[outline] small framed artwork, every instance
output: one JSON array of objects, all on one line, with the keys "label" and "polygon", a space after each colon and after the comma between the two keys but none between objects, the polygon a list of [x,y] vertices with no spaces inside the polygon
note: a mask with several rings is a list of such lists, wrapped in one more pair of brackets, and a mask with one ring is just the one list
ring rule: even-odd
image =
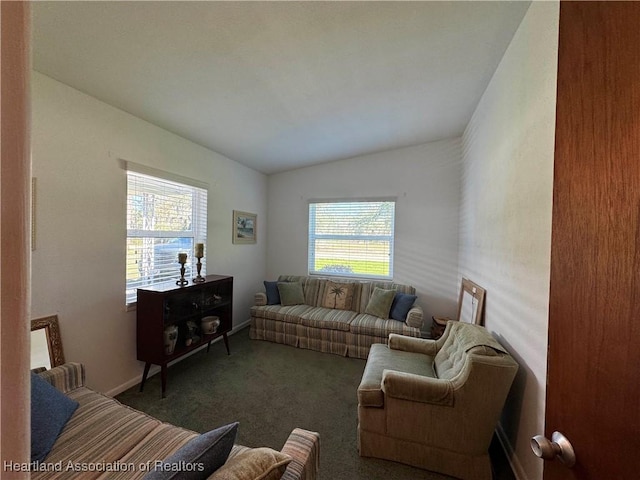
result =
[{"label": "small framed artwork", "polygon": [[233,244],[255,244],[257,236],[257,215],[251,213],[233,210]]}]

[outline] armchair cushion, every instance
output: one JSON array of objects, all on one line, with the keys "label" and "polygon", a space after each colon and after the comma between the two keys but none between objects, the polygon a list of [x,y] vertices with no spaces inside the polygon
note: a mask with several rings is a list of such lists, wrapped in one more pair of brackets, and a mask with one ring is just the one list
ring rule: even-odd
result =
[{"label": "armchair cushion", "polygon": [[483,327],[462,322],[450,322],[450,329],[448,337],[434,359],[434,363],[438,378],[445,379],[453,379],[461,372],[468,353],[472,350],[475,353],[494,356],[497,353],[508,353]]},{"label": "armchair cushion", "polygon": [[405,372],[428,377],[435,377],[432,361],[427,357],[421,354],[416,353],[391,350],[385,344],[373,344],[371,348],[360,385],[358,389],[358,397],[359,405],[371,407],[382,407],[384,404],[384,393],[382,389],[382,381],[385,370],[394,370],[400,372]]},{"label": "armchair cushion", "polygon": [[453,406],[454,402],[454,393],[453,384],[449,381],[425,376],[385,369],[383,370],[382,385],[382,390],[386,396],[417,402],[448,406]]},{"label": "armchair cushion", "polygon": [[434,357],[437,353],[437,345],[434,340],[411,337],[391,333],[389,336],[389,348],[393,350],[398,350],[416,353],[419,353]]}]

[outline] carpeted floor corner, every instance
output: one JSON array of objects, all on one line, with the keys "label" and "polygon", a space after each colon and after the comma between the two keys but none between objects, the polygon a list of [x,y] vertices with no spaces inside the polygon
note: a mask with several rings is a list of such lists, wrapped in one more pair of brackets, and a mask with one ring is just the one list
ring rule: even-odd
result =
[{"label": "carpeted floor corner", "polygon": [[356,392],[365,364],[364,360],[348,358],[261,341],[253,341],[248,338],[248,329],[244,329],[229,338],[231,355],[227,356],[222,342],[213,344],[209,353],[203,350],[169,368],[166,398],[162,400],[159,374],[150,378],[141,394],[136,386],[115,397],[121,402],[165,421],[200,432],[204,432],[233,421],[240,421],[237,442],[251,447],[266,446],[280,450],[292,429],[298,427],[319,432],[321,437],[320,458],[320,480],[375,480],[443,480],[449,477],[388,461],[359,457],[356,446],[357,410]]}]

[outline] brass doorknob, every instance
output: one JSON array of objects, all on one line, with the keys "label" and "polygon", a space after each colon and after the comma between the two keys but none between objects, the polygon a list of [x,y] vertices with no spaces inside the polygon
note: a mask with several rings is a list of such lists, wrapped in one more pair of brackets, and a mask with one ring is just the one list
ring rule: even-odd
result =
[{"label": "brass doorknob", "polygon": [[552,435],[551,441],[542,435],[537,435],[531,438],[531,448],[536,456],[545,460],[552,460],[557,458],[565,465],[570,468],[574,466],[576,462],[576,458],[574,450],[568,439],[562,434],[562,433],[555,431]]}]

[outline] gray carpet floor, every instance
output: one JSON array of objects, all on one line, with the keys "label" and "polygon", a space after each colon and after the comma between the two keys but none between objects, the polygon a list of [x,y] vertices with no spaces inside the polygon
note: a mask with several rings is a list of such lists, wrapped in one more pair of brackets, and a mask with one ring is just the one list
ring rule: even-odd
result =
[{"label": "gray carpet floor", "polygon": [[199,432],[204,432],[234,421],[240,421],[237,443],[254,447],[265,446],[280,450],[292,429],[298,427],[320,432],[320,480],[360,479],[411,480],[443,480],[449,477],[383,460],[359,457],[356,446],[357,410],[356,392],[365,364],[364,360],[348,358],[261,341],[248,339],[248,329],[244,329],[229,338],[231,355],[227,355],[222,341],[212,344],[210,352],[202,350],[169,368],[166,399],[161,398],[160,376],[156,375],[147,380],[144,392],[140,393],[137,386],[116,396],[120,402],[147,413],[161,420]]}]

